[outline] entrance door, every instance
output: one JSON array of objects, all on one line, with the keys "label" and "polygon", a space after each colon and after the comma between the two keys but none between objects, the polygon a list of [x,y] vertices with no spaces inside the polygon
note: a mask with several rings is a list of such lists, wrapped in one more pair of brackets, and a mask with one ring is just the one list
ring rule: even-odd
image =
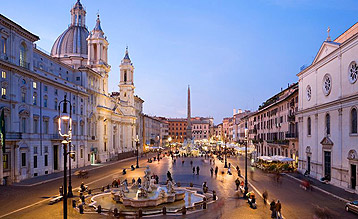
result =
[{"label": "entrance door", "polygon": [[331,178],[331,152],[329,151],[324,151],[324,171],[325,175],[323,175],[328,177],[328,180],[332,179]]},{"label": "entrance door", "polygon": [[58,145],[54,145],[53,152],[53,157],[54,165],[53,163],[54,170],[58,170],[58,152],[59,154],[58,149]]},{"label": "entrance door", "polygon": [[310,170],[311,168],[310,169],[311,165],[310,162],[311,164],[311,159],[309,155],[307,158],[307,170],[308,174],[310,174]]},{"label": "entrance door", "polygon": [[91,153],[91,164],[95,164],[96,158],[96,154],[95,153]]},{"label": "entrance door", "polygon": [[352,164],[351,165],[351,185],[352,189],[355,189],[356,185],[356,165]]}]

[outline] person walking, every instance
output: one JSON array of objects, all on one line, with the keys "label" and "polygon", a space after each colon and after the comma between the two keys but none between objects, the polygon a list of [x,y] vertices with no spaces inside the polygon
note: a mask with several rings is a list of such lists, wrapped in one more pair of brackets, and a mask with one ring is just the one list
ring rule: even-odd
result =
[{"label": "person walking", "polygon": [[276,218],[278,219],[282,219],[281,208],[281,204],[279,200],[277,200],[276,207]]},{"label": "person walking", "polygon": [[263,199],[265,206],[267,201],[268,196],[268,192],[265,190],[262,195],[263,195]]},{"label": "person walking", "polygon": [[215,169],[215,174],[217,177],[218,171],[218,166],[216,166]]},{"label": "person walking", "polygon": [[199,166],[196,167],[197,175],[199,175],[200,168],[199,167]]},{"label": "person walking", "polygon": [[195,174],[195,165],[192,169],[193,174]]},{"label": "person walking", "polygon": [[236,190],[238,190],[240,185],[240,181],[238,177],[235,181],[236,186]]},{"label": "person walking", "polygon": [[211,175],[212,178],[214,170],[212,166],[210,169]]},{"label": "person walking", "polygon": [[272,202],[270,204],[270,209],[272,213],[271,214],[271,218],[276,218],[276,204],[274,200],[272,200]]},{"label": "person walking", "polygon": [[193,165],[193,161],[191,159],[190,163],[191,167]]},{"label": "person walking", "polygon": [[170,181],[172,181],[172,177],[170,171],[168,171],[167,174],[167,179]]}]

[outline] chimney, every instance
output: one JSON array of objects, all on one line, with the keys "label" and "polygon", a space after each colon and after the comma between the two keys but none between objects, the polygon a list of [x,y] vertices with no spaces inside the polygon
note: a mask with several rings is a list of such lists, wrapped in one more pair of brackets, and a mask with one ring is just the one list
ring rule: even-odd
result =
[{"label": "chimney", "polygon": [[242,113],[242,109],[238,109],[238,113]]},{"label": "chimney", "polygon": [[236,109],[234,107],[233,111],[233,115],[237,114],[236,113]]}]

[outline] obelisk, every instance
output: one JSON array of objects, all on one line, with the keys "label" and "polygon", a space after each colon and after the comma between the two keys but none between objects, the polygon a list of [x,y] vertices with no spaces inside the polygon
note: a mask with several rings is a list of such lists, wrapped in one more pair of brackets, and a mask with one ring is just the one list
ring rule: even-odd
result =
[{"label": "obelisk", "polygon": [[187,113],[187,121],[186,138],[187,142],[189,145],[192,139],[192,135],[191,118],[191,113],[190,92],[190,87],[188,84],[188,92]]}]

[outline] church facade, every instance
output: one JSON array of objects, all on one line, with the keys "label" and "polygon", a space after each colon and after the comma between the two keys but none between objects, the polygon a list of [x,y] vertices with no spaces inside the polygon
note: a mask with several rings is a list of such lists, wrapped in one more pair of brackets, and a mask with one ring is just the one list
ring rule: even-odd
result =
[{"label": "church facade", "polygon": [[358,192],[357,184],[358,148],[357,116],[358,98],[358,84],[357,80],[358,70],[358,22],[338,37],[332,41],[329,35],[322,44],[312,64],[303,70],[298,74],[299,80],[299,102],[298,106],[299,140],[299,169],[302,173],[306,173],[313,177],[320,179],[324,177],[332,184],[353,192]]},{"label": "church facade", "polygon": [[120,159],[134,155],[136,149],[135,140],[138,135],[141,152],[142,148],[143,131],[141,126],[143,118],[142,107],[144,101],[134,94],[134,67],[127,48],[119,68],[120,75],[119,92],[108,93],[108,77],[112,67],[108,63],[108,48],[109,44],[102,28],[99,16],[92,31],[88,31],[85,24],[86,12],[79,0],[78,0],[71,10],[71,24],[56,40],[49,55],[36,46],[35,42],[40,38],[4,16],[0,15],[0,56],[1,88],[0,109],[5,111],[6,142],[5,153],[1,151],[0,174],[0,179],[6,179],[7,183],[16,182],[29,178],[52,173],[63,170],[63,147],[61,143],[62,139],[58,133],[58,103],[63,100],[65,95],[72,105],[72,151],[75,151],[75,158],[71,160],[72,167],[76,168],[96,163]]}]

